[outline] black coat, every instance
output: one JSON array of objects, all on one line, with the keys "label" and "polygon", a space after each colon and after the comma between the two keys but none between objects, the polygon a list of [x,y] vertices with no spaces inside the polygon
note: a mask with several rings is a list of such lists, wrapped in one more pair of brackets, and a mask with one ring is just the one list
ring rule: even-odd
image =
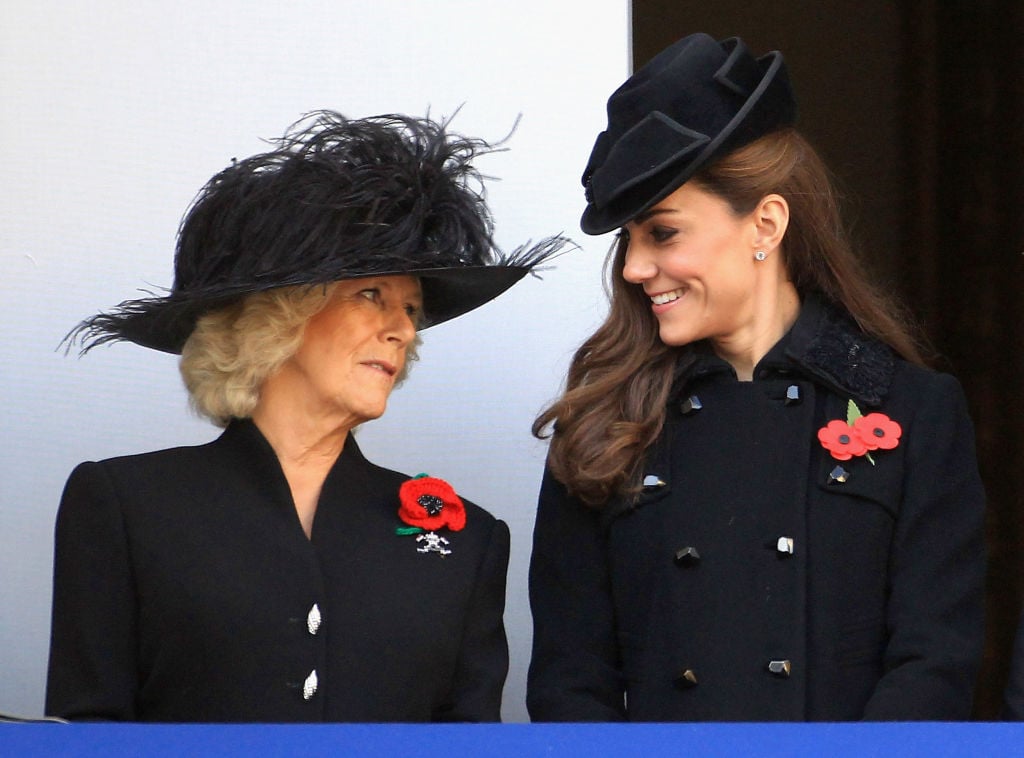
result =
[{"label": "black coat", "polygon": [[57,520],[52,632],[46,713],[73,719],[115,719],[149,721],[497,721],[508,661],[503,612],[509,541],[507,526],[468,501],[465,529],[437,532],[449,540],[450,555],[418,552],[416,537],[396,535],[399,485],[409,477],[367,463],[351,435],[324,484],[310,538],[302,531],[287,484],[274,452],[252,422],[234,422],[214,443],[79,465],[66,486]]},{"label": "black coat", "polygon": [[[680,373],[673,388],[664,433],[644,464],[648,485],[638,499],[612,502],[599,510],[584,507],[548,474],[542,484],[529,581],[535,638],[526,699],[533,720],[813,720],[964,719],[969,716],[982,643],[984,495],[976,467],[972,427],[956,380],[903,362],[840,315],[809,298],[791,332],[757,365],[753,382],[738,382],[728,364],[707,353]],[[878,409],[903,426],[899,446],[840,463],[818,443],[817,430],[832,419],[845,419],[850,398],[865,413]]]},{"label": "black coat", "polygon": [[1024,721],[1024,613],[1022,613],[1017,627],[1007,686],[1005,690],[1002,716],[1003,720]]}]

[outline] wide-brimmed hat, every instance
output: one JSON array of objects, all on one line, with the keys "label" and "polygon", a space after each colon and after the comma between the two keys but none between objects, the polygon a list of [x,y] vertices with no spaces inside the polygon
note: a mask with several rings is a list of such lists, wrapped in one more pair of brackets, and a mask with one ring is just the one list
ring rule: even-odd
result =
[{"label": "wide-brimmed hat", "polygon": [[493,242],[493,221],[485,201],[482,179],[472,163],[475,157],[496,149],[488,143],[448,132],[447,123],[396,114],[352,120],[332,111],[318,111],[292,126],[270,151],[237,162],[215,175],[198,194],[179,227],[173,285],[166,295],[130,300],[82,322],[68,336],[69,343],[79,342],[83,352],[106,342],[125,340],[169,353],[179,353],[202,314],[232,303],[252,293],[286,286],[326,284],[337,280],[386,275],[410,275],[420,278],[424,301],[421,329],[454,318],[498,296],[570,242],[559,235],[504,255]]},{"label": "wide-brimmed hat", "polygon": [[673,192],[710,161],[796,120],[796,104],[781,53],[775,51],[755,59],[738,37],[717,41],[706,34],[694,34],[681,39],[654,57],[613,93],[607,103],[608,128],[598,136],[582,178],[588,203],[581,220],[581,229],[588,234],[602,234],[625,223]]}]

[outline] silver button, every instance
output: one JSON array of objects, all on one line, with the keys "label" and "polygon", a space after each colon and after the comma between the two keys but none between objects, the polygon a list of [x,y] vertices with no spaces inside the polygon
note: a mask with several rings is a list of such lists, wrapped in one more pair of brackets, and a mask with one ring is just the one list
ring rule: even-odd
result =
[{"label": "silver button", "polygon": [[691,415],[701,410],[703,406],[698,396],[692,395],[680,404],[680,412],[684,415]]},{"label": "silver button", "polygon": [[310,634],[315,635],[320,627],[322,620],[318,604],[314,603],[307,616],[307,627]]},{"label": "silver button", "polygon": [[779,553],[792,554],[794,553],[794,539],[786,536],[778,537],[776,548]]},{"label": "silver button", "polygon": [[650,474],[644,477],[642,484],[645,491],[652,491],[666,486],[666,482],[662,480],[658,475]]},{"label": "silver button", "polygon": [[790,660],[771,660],[767,667],[769,672],[774,675],[781,678],[786,678],[790,677],[792,665]]},{"label": "silver button", "polygon": [[318,683],[317,673],[315,669],[306,677],[303,686],[303,699],[309,701],[317,691]]},{"label": "silver button", "polygon": [[698,680],[694,671],[688,668],[679,674],[674,681],[674,685],[677,689],[682,690],[692,689],[694,687],[698,684]]},{"label": "silver button", "polygon": [[837,465],[830,471],[828,483],[831,484],[843,484],[849,479],[849,472],[840,465]]},{"label": "silver button", "polygon": [[697,549],[692,546],[686,546],[676,551],[674,558],[675,564],[679,566],[688,567],[696,566],[700,561],[700,555]]}]

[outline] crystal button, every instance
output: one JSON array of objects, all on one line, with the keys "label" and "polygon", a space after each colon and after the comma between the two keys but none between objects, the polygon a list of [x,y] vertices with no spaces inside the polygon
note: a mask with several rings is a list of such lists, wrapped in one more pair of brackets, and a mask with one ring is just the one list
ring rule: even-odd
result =
[{"label": "crystal button", "polygon": [[322,619],[318,604],[314,603],[307,616],[307,627],[310,634],[315,636],[321,625]]},{"label": "crystal button", "polygon": [[318,680],[315,668],[306,678],[303,685],[303,699],[308,701],[313,697],[317,690],[318,686]]}]

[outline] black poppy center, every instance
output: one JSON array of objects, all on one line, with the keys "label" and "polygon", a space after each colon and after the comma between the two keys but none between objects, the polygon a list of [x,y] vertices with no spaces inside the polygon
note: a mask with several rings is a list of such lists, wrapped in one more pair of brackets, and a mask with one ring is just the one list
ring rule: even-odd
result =
[{"label": "black poppy center", "polygon": [[879,438],[884,437],[885,435],[885,431],[881,428],[877,428],[877,427],[873,429],[873,435]]},{"label": "black poppy center", "polygon": [[850,436],[845,434],[841,434],[838,438],[840,443],[845,445],[850,443]]},{"label": "black poppy center", "polygon": [[417,497],[417,503],[423,507],[430,516],[435,516],[442,511],[444,503],[442,499],[435,495],[425,494]]}]

